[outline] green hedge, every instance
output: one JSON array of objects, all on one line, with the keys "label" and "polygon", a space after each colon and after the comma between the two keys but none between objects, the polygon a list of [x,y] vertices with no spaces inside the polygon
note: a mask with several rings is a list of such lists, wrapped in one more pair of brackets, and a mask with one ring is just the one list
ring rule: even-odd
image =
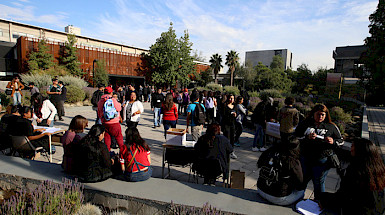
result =
[{"label": "green hedge", "polygon": [[224,90],[227,94],[234,94],[232,95],[236,96],[240,95],[240,92],[238,88],[234,86],[226,86],[225,85]]},{"label": "green hedge", "polygon": [[223,88],[221,85],[213,83],[209,83],[211,84],[207,84],[205,88],[206,88],[212,91],[216,91],[214,92],[218,91],[222,92]]},{"label": "green hedge", "polygon": [[68,87],[67,85],[67,102],[69,103],[73,103],[80,102],[84,100],[86,95],[85,96],[85,92],[82,89],[78,87],[73,85],[69,85]]}]

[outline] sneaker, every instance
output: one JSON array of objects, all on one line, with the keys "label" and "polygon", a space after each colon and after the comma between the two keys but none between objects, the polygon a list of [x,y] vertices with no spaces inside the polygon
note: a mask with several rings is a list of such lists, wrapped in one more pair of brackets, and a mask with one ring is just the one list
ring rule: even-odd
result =
[{"label": "sneaker", "polygon": [[63,118],[59,118],[59,121],[64,121],[64,119]]},{"label": "sneaker", "polygon": [[152,126],[152,128],[156,128],[156,126]]},{"label": "sneaker", "polygon": [[236,142],[235,141],[234,146],[239,147],[240,147],[240,143],[238,142]]},{"label": "sneaker", "polygon": [[237,157],[233,151],[230,155],[230,158],[233,159],[237,159]]},{"label": "sneaker", "polygon": [[262,152],[263,152],[267,150],[265,147],[262,147],[258,150]]},{"label": "sneaker", "polygon": [[259,150],[259,148],[257,147],[252,147],[252,151],[254,152],[258,152]]}]

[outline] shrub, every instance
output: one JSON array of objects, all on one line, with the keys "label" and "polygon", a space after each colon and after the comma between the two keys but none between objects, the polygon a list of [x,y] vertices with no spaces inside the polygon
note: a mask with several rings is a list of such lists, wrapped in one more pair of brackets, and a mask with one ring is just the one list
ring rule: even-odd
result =
[{"label": "shrub", "polygon": [[35,86],[39,88],[49,86],[51,83],[52,85],[52,79],[50,75],[46,74],[34,74],[28,73],[30,74],[22,74],[21,77],[22,81],[26,84],[27,84],[30,82],[34,82]]},{"label": "shrub", "polygon": [[0,94],[1,104],[3,108],[6,108],[10,103],[11,105],[11,101],[10,96],[8,96],[6,95],[4,90],[0,90]]},{"label": "shrub", "polygon": [[103,214],[101,210],[98,206],[93,205],[89,203],[88,203],[84,205],[81,205],[79,209],[77,211],[75,215],[101,215]]},{"label": "shrub", "polygon": [[78,77],[72,76],[73,75],[68,75],[66,76],[58,77],[59,80],[64,81],[62,82],[66,85],[72,86],[76,86],[81,89],[88,86],[88,83],[84,80]]},{"label": "shrub", "polygon": [[335,106],[329,110],[332,121],[339,127],[341,134],[343,134],[345,133],[345,129],[347,124],[352,123],[352,118],[351,114],[345,112],[341,107]]},{"label": "shrub", "polygon": [[83,87],[85,88],[82,88],[85,93],[85,99],[91,100],[89,99],[91,99],[93,94],[97,89],[98,88],[87,87]]},{"label": "shrub", "polygon": [[259,92],[255,91],[250,92],[248,93],[250,97],[259,97]]},{"label": "shrub", "polygon": [[205,90],[208,91],[209,91],[209,89],[205,87],[198,87],[194,88],[201,92]]},{"label": "shrub", "polygon": [[211,84],[207,84],[206,87],[207,88],[211,91],[216,91],[214,92],[218,91],[222,92],[223,89],[221,85],[213,83],[209,83]]},{"label": "shrub", "polygon": [[220,210],[215,208],[208,204],[209,203],[204,204],[202,208],[199,208],[181,205],[177,205],[172,202],[169,210],[169,214],[178,215],[212,215],[210,214],[220,215],[224,213]]},{"label": "shrub", "polygon": [[83,202],[84,201],[83,190],[83,186],[76,181],[72,181],[67,179],[63,179],[63,184],[55,184],[51,181],[45,181],[39,185],[36,189],[31,192],[21,189],[14,195],[9,199],[4,201],[0,209],[0,214],[13,214],[11,215],[25,214],[74,214]]},{"label": "shrub", "polygon": [[261,99],[263,100],[269,98],[267,97],[278,98],[282,98],[282,95],[278,90],[274,89],[265,89],[267,90],[260,91],[259,94]]},{"label": "shrub", "polygon": [[261,103],[261,99],[258,97],[250,97],[249,104],[247,108],[252,111],[254,111],[255,108],[260,101]]},{"label": "shrub", "polygon": [[74,103],[82,101],[85,99],[85,92],[80,88],[76,86],[70,85],[68,86],[67,87],[67,102],[70,103]]},{"label": "shrub", "polygon": [[224,90],[227,94],[234,94],[232,95],[236,96],[240,95],[240,92],[238,88],[234,86],[226,86],[225,85]]}]

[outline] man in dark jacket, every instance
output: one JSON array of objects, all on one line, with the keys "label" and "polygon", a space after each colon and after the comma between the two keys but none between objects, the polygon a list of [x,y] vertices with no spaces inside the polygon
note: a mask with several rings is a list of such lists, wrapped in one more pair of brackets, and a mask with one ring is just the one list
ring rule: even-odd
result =
[{"label": "man in dark jacket", "polygon": [[161,115],[160,117],[162,103],[164,100],[165,99],[162,93],[162,89],[160,88],[158,88],[156,93],[152,94],[151,104],[151,108],[154,113],[154,124],[153,128],[160,127],[161,123]]},{"label": "man in dark jacket", "polygon": [[91,101],[92,105],[94,106],[92,107],[95,112],[96,110],[96,120],[95,124],[101,124],[101,122],[99,118],[98,117],[97,109],[98,107],[98,103],[101,98],[104,94],[104,90],[105,86],[101,84],[98,85],[98,90],[96,90],[93,94]]},{"label": "man in dark jacket", "polygon": [[64,85],[63,81],[59,81],[58,84],[61,88],[61,94],[59,95],[58,106],[57,113],[58,111],[59,121],[64,121],[62,117],[63,116],[65,115],[64,105],[64,101],[65,102],[67,98],[66,97],[67,90],[65,86]]}]

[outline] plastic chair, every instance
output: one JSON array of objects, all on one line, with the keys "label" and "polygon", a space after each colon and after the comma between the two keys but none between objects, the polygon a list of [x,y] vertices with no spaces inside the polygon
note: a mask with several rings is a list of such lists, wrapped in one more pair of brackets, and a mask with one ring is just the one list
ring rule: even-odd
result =
[{"label": "plastic chair", "polygon": [[17,151],[20,157],[25,158],[29,158],[33,160],[38,153],[39,153],[48,159],[48,157],[47,153],[44,149],[43,147],[37,147],[33,146],[29,139],[25,136],[10,136],[11,143],[13,152],[12,151],[12,155],[15,155]]}]

